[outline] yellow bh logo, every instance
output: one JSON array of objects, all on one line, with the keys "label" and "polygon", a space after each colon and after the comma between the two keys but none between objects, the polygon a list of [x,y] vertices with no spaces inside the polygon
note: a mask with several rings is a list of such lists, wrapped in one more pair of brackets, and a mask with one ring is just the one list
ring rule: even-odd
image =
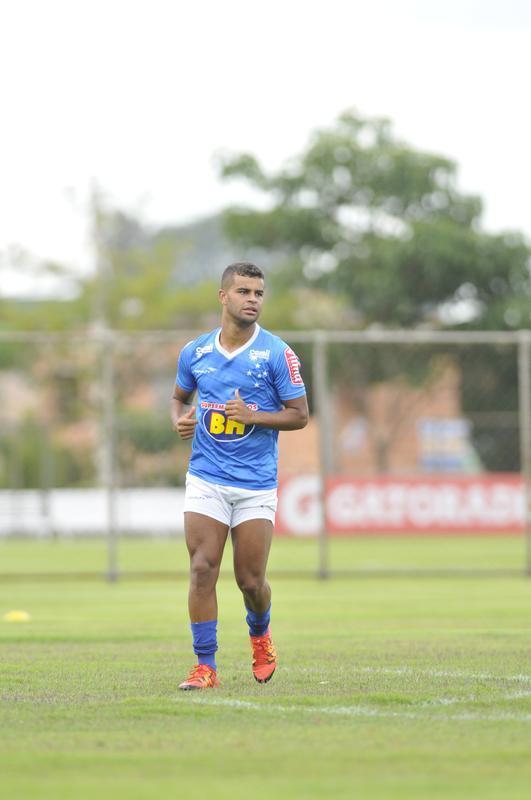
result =
[{"label": "yellow bh logo", "polygon": [[245,425],[234,420],[228,419],[222,414],[215,412],[213,412],[211,416],[209,429],[212,434],[232,434],[243,435],[245,430]]},{"label": "yellow bh logo", "polygon": [[240,441],[245,438],[254,430],[254,426],[249,427],[240,422],[227,418],[222,412],[208,409],[203,416],[203,425],[207,433],[213,438],[220,442]]}]

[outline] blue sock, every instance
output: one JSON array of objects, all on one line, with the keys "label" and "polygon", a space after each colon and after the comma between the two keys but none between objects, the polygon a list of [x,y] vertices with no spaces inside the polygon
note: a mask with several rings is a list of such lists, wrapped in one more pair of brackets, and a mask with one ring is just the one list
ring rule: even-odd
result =
[{"label": "blue sock", "polygon": [[216,671],[216,666],[215,653],[217,649],[217,620],[212,620],[203,622],[191,623],[191,628],[193,639],[193,649],[198,658],[198,664],[206,664]]},{"label": "blue sock", "polygon": [[261,613],[253,611],[247,608],[247,612],[246,621],[249,627],[250,636],[262,636],[266,633],[270,623],[271,605],[270,605],[266,612]]}]

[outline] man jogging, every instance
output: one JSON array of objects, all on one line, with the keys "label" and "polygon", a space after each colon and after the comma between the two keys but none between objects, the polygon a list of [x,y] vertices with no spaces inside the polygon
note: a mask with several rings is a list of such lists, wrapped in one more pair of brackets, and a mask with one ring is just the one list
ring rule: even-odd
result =
[{"label": "man jogging", "polygon": [[[198,662],[179,688],[185,691],[218,686],[215,655],[217,650],[217,603],[216,586],[225,543],[230,529],[233,543],[235,579],[243,595],[252,651],[252,669],[255,679],[262,684],[268,682],[275,671],[277,658],[270,631],[271,591],[265,575],[273,530],[277,499],[278,432],[304,428],[308,418],[308,406],[298,358],[285,342],[257,324],[264,297],[264,276],[262,270],[251,262],[230,264],[223,273],[219,298],[222,306],[221,327],[188,343],[180,353],[175,387],[171,403],[171,423],[182,439],[193,439],[185,496],[185,535],[190,558],[189,610],[194,650]],[[196,405],[184,408],[197,390]]]}]

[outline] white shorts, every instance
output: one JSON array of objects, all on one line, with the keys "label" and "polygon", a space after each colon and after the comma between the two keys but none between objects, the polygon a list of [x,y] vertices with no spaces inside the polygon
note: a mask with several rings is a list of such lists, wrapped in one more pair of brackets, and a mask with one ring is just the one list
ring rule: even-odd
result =
[{"label": "white shorts", "polygon": [[221,485],[207,482],[197,476],[186,473],[186,488],[184,504],[184,512],[189,511],[205,515],[215,519],[233,528],[243,522],[253,519],[269,519],[274,525],[277,502],[277,492],[276,488],[261,491]]}]

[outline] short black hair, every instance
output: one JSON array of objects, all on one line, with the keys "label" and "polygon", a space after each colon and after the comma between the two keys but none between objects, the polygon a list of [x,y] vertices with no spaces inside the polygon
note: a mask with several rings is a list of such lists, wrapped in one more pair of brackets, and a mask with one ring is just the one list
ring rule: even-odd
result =
[{"label": "short black hair", "polygon": [[222,275],[221,282],[221,287],[225,286],[230,282],[232,282],[234,275],[237,275],[265,280],[265,277],[262,269],[252,262],[234,262],[226,267]]}]

